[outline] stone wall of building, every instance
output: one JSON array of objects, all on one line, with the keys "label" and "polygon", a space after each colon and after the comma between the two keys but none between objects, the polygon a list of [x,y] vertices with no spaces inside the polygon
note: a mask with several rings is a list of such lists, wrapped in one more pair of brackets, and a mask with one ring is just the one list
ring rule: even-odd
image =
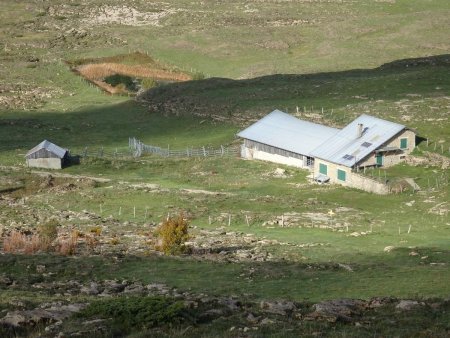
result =
[{"label": "stone wall of building", "polygon": [[[405,160],[405,156],[413,151],[415,147],[415,140],[416,136],[414,132],[410,130],[405,130],[384,144],[379,147],[381,148],[386,147],[401,148],[401,139],[407,139],[407,148],[403,149],[400,151],[392,152],[384,154],[383,159],[383,166],[386,167],[392,166],[401,162]],[[374,152],[368,156],[363,161],[358,164],[359,167],[372,166],[376,166],[376,157]]]},{"label": "stone wall of building", "polygon": [[[360,189],[366,191],[373,193],[380,194],[389,194],[389,188],[384,184],[366,176],[361,175],[353,172],[351,168],[325,161],[316,158],[314,168],[314,176],[319,175],[320,171],[320,164],[323,164],[327,166],[327,175],[330,179],[330,183],[340,184],[344,186]],[[345,181],[338,178],[338,170],[345,171]]]},{"label": "stone wall of building", "polygon": [[42,168],[51,169],[61,169],[62,167],[62,160],[58,158],[41,158],[37,159],[27,159],[27,163],[28,167]]}]

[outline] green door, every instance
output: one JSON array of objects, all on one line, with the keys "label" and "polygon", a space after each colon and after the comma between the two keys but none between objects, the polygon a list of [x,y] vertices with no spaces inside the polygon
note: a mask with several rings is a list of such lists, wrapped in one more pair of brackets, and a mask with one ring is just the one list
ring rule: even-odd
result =
[{"label": "green door", "polygon": [[320,163],[319,166],[319,172],[324,175],[327,175],[327,165]]},{"label": "green door", "polygon": [[382,153],[378,153],[377,155],[376,153],[376,164],[380,166],[384,165],[383,164],[383,155]]}]

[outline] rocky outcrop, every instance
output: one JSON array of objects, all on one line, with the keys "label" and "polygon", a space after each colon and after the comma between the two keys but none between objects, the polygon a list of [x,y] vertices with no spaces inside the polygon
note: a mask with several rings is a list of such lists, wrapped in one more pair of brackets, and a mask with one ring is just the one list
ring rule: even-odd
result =
[{"label": "rocky outcrop", "polygon": [[77,303],[66,305],[53,304],[49,307],[45,308],[38,308],[30,310],[8,312],[0,321],[0,325],[12,326],[13,327],[32,326],[43,323],[52,323],[64,320],[69,317],[85,308],[86,304]]},{"label": "rocky outcrop", "polygon": [[305,319],[312,320],[325,320],[331,322],[341,321],[346,322],[350,322],[354,321],[357,317],[361,316],[362,312],[367,308],[367,302],[361,300],[349,299],[340,299],[336,300],[333,300],[321,302],[313,305],[314,312],[310,313]]}]

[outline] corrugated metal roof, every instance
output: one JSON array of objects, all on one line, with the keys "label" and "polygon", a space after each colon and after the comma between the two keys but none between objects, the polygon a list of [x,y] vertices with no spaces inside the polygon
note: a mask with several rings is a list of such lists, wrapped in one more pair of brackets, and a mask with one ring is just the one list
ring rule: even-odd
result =
[{"label": "corrugated metal roof", "polygon": [[[326,140],[319,146],[311,152],[312,156],[331,162],[351,167],[363,159],[372,152],[401,131],[406,128],[405,126],[364,114],[353,121],[343,129],[330,138]],[[358,137],[358,125],[362,123],[362,129],[363,133],[361,137]]]},{"label": "corrugated metal roof", "polygon": [[325,141],[340,131],[340,130],[302,120],[278,110],[275,110],[246,129],[237,134],[240,137],[303,155],[309,155],[311,151],[316,148]]},{"label": "corrugated metal roof", "polygon": [[59,158],[63,158],[66,154],[67,150],[60,147],[46,140],[45,140],[30,150],[25,156],[26,157],[33,153],[34,153],[42,149],[46,149],[48,151],[53,153],[59,157]]}]

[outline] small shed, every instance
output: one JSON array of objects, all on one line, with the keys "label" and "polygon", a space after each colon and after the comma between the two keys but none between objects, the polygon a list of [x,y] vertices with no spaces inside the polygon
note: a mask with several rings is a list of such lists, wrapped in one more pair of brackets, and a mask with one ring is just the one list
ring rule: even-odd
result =
[{"label": "small shed", "polygon": [[61,169],[67,161],[68,157],[68,151],[46,140],[45,140],[30,150],[25,156],[27,164],[30,167],[42,168],[53,169]]}]

